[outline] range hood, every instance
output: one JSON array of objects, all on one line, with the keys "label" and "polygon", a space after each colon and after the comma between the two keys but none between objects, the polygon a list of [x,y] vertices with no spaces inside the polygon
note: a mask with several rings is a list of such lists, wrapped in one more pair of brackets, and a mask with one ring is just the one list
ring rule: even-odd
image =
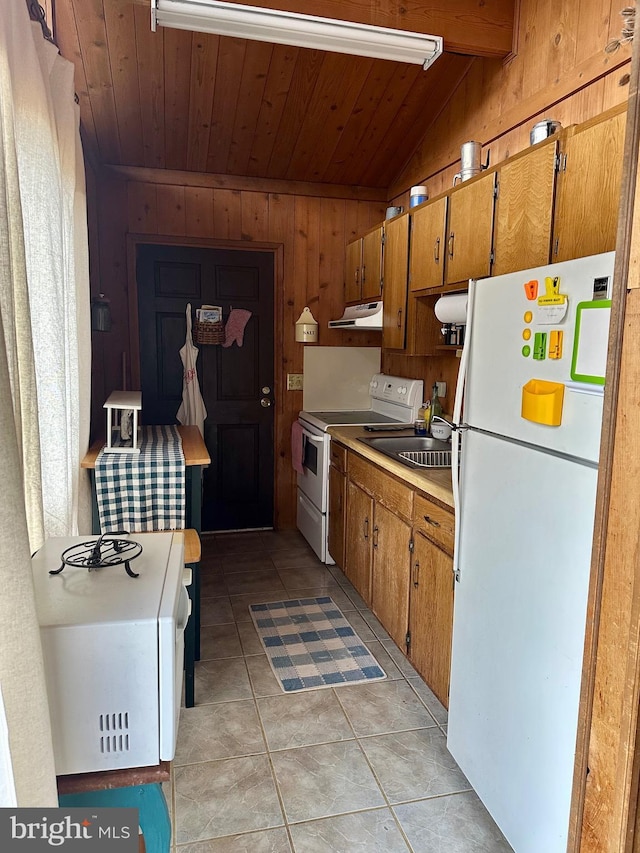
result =
[{"label": "range hood", "polygon": [[368,330],[381,330],[383,325],[383,305],[382,301],[376,301],[359,305],[346,307],[343,315],[340,319],[329,321],[328,328],[342,328]]}]

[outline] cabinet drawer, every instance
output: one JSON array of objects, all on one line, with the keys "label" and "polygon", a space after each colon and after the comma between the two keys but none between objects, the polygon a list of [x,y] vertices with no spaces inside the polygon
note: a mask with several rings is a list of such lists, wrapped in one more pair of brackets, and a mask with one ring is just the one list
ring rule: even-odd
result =
[{"label": "cabinet drawer", "polygon": [[347,455],[347,449],[343,446],[338,444],[332,439],[330,446],[330,463],[343,473],[346,471]]},{"label": "cabinet drawer", "polygon": [[415,495],[414,529],[420,532],[439,545],[449,554],[453,555],[454,539],[454,516],[452,512],[441,507],[421,495]]},{"label": "cabinet drawer", "polygon": [[366,461],[354,454],[349,454],[349,478],[359,485],[362,489],[371,495],[380,503],[395,513],[408,519],[412,519],[413,505],[413,492],[410,488],[383,472],[370,462]]}]

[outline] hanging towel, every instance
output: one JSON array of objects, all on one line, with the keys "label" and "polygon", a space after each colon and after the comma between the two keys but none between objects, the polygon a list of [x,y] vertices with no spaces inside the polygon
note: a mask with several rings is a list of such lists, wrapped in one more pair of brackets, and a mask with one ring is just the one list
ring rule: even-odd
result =
[{"label": "hanging towel", "polygon": [[304,456],[304,434],[303,429],[298,421],[294,421],[291,430],[291,439],[292,461],[294,470],[300,474],[304,474],[303,460]]},{"label": "hanging towel", "polygon": [[207,416],[207,411],[201,394],[197,372],[196,363],[199,351],[193,343],[192,334],[191,303],[186,305],[186,336],[185,343],[179,352],[183,365],[183,387],[182,402],[176,417],[181,425],[197,425],[204,438],[204,421]]},{"label": "hanging towel", "polygon": [[225,327],[225,340],[222,347],[230,347],[235,340],[240,348],[243,346],[244,331],[248,321],[251,316],[252,312],[244,309],[232,309],[227,320]]}]

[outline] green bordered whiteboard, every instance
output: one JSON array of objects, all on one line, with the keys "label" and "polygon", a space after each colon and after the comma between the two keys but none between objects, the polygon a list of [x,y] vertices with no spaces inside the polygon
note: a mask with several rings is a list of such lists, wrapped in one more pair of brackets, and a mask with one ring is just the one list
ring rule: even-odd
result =
[{"label": "green bordered whiteboard", "polygon": [[576,310],[576,322],[571,369],[571,378],[575,381],[604,386],[606,369],[611,300],[597,300],[579,303]]}]

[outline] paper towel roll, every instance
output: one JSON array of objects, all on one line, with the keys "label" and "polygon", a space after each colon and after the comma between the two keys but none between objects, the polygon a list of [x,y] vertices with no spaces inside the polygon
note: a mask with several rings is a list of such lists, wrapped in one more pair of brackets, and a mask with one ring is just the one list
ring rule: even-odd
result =
[{"label": "paper towel roll", "polygon": [[443,323],[458,324],[466,324],[468,293],[460,293],[441,297],[435,304],[435,312],[437,319]]}]

